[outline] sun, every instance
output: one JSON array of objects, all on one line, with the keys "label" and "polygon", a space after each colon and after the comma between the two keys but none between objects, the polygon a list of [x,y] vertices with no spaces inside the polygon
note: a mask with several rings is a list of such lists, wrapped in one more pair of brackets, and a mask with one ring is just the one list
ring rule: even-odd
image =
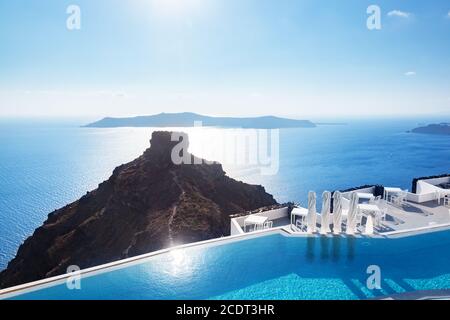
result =
[{"label": "sun", "polygon": [[204,0],[149,0],[151,9],[156,15],[163,16],[176,16],[185,15],[190,13],[199,8]]}]

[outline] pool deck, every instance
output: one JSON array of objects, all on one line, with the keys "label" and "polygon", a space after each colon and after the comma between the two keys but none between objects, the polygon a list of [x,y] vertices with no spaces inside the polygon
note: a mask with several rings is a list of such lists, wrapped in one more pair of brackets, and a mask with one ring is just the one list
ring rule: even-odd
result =
[{"label": "pool deck", "polygon": [[393,216],[395,221],[385,221],[383,224],[391,229],[395,231],[400,231],[430,227],[438,225],[449,224],[450,222],[450,209],[442,205],[438,205],[436,201],[432,201],[421,204],[410,202],[406,202],[402,207],[398,207],[391,205],[388,206],[388,215]]},{"label": "pool deck", "polygon": [[[374,227],[374,236],[378,236],[382,235],[389,236],[401,233],[409,232],[422,231],[448,225],[450,228],[450,208],[438,204],[436,200],[420,204],[411,202],[405,202],[401,207],[390,204],[387,207],[387,217],[385,221],[382,221],[380,227]],[[285,217],[273,220],[273,228],[281,227],[288,233],[302,234],[307,232],[294,231],[292,230],[289,217]],[[362,227],[358,227],[356,234],[360,234],[364,232],[364,222]],[[344,233],[345,231],[345,224],[344,226]]]}]

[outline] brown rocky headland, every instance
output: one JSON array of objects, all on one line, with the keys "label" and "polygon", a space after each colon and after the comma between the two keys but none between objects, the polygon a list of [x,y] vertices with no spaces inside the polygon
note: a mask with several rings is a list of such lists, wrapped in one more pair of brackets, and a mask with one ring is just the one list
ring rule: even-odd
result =
[{"label": "brown rocky headland", "polygon": [[[234,180],[226,175],[220,164],[192,161],[193,164],[174,164],[171,158],[172,148],[179,143],[172,141],[170,132],[154,132],[150,141],[151,147],[138,158],[115,169],[109,179],[76,201],[49,214],[47,221],[40,227],[20,246],[16,256],[0,274],[0,287],[4,288],[66,273],[67,266],[76,265],[82,269],[142,254],[180,244],[210,239],[230,235],[230,215],[276,204],[275,199],[262,186],[250,185]],[[185,156],[194,158],[190,153]]]}]

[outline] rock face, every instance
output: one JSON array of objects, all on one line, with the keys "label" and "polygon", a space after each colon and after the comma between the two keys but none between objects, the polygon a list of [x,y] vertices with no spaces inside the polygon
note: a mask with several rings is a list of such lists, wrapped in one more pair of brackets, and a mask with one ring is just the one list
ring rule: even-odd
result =
[{"label": "rock face", "polygon": [[[179,142],[171,142],[171,132],[155,132],[152,136],[150,148],[145,151],[143,155],[131,162],[116,168],[110,178],[78,200],[50,214],[47,221],[40,227],[20,247],[16,256],[0,274],[0,287],[4,288],[65,273],[68,266],[73,265],[85,268],[161,249],[174,245],[203,240],[229,235],[230,221],[229,215],[266,206],[276,204],[274,198],[264,190],[262,186],[249,185],[227,177],[220,164],[174,164],[171,158],[172,149]],[[194,159],[188,152],[182,156]]]}]

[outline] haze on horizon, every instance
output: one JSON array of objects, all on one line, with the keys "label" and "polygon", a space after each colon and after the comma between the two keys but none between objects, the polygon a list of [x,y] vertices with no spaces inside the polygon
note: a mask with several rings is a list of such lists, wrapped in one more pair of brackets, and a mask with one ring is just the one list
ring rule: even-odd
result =
[{"label": "haze on horizon", "polygon": [[[429,2],[417,0],[349,1],[315,0],[132,0],[128,1],[112,0],[43,1],[19,0],[0,2],[0,117],[54,117],[87,116],[92,118],[129,116],[188,111],[208,115],[237,116],[273,115],[300,118],[324,116],[415,115],[450,114],[450,2],[443,0]],[[382,30],[367,30],[367,7],[373,3],[381,8]],[[81,10],[81,30],[66,29],[67,6],[77,4]]]}]

